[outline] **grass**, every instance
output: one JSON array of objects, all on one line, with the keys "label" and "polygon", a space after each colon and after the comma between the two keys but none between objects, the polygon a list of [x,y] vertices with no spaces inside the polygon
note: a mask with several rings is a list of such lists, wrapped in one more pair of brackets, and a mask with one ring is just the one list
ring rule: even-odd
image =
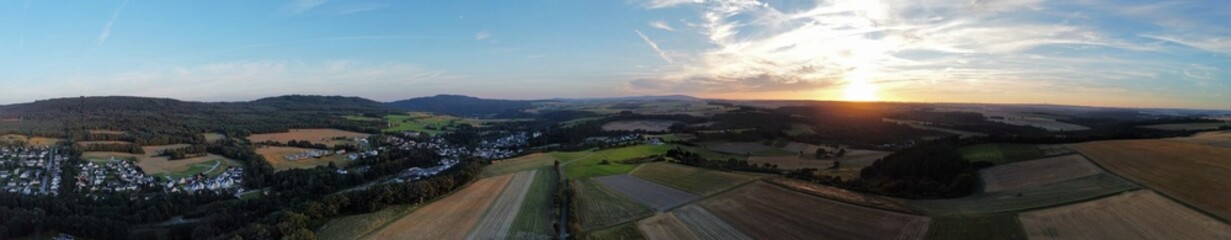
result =
[{"label": "grass", "polygon": [[632,172],[631,175],[674,188],[700,195],[710,195],[739,185],[745,182],[755,179],[757,177],[732,173],[715,171],[669,163],[651,163],[646,164]]},{"label": "grass", "polygon": [[1018,161],[1035,159],[1045,157],[1045,154],[1033,145],[1025,144],[989,143],[969,146],[960,148],[959,151],[963,158],[971,162],[980,161],[984,161],[999,165]]},{"label": "grass", "polygon": [[[630,172],[638,166],[637,164],[624,164],[620,161],[647,157],[651,156],[665,154],[672,147],[668,145],[639,145],[637,146],[627,147],[612,149],[599,150],[589,154],[566,154],[568,158],[565,170],[567,177],[571,179],[577,179],[604,176],[623,174]],[[607,160],[607,164],[603,164],[603,160]]]},{"label": "grass", "polygon": [[481,177],[487,177],[496,176],[535,169],[546,167],[554,165],[556,158],[552,154],[542,153],[536,153],[510,159],[496,161],[491,165],[485,167]]},{"label": "grass", "polygon": [[[187,167],[189,168],[179,171],[158,173],[149,175],[158,178],[171,177],[176,179],[180,178],[189,177],[198,174],[203,173],[207,176],[216,176],[224,172],[227,167],[231,165],[226,161],[216,159],[190,165]],[[213,168],[215,164],[219,164],[217,168]],[[213,171],[206,172],[207,170],[211,170],[212,167]]]},{"label": "grass", "polygon": [[635,224],[631,222],[607,228],[588,232],[585,234],[583,239],[604,240],[625,240],[646,239],[642,232]]},{"label": "grass", "polygon": [[335,218],[319,228],[315,232],[318,239],[327,240],[347,240],[358,239],[372,231],[378,229],[391,221],[396,220],[406,215],[415,209],[414,205],[397,205],[388,207],[376,212],[352,215]]},{"label": "grass", "polygon": [[450,116],[438,115],[423,113],[411,113],[411,115],[391,115],[385,116],[385,120],[391,125],[382,131],[389,132],[394,132],[413,131],[422,132],[431,135],[435,135],[447,132],[445,128],[457,126],[458,118]]},{"label": "grass", "polygon": [[578,199],[578,215],[583,228],[588,230],[602,228],[637,219],[647,217],[653,214],[653,210],[646,206],[630,199],[592,179],[572,180],[577,191],[576,195]]},{"label": "grass", "polygon": [[538,172],[523,202],[518,215],[515,219],[509,231],[509,236],[515,238],[530,238],[530,236],[554,236],[554,230],[552,224],[555,222],[553,214],[553,195],[557,177],[556,171],[551,168],[542,168]]},{"label": "grass", "polygon": [[959,239],[1027,239],[1026,233],[1017,217],[1016,213],[1006,213],[1004,214],[977,215],[939,217],[933,218],[925,239],[934,240]]},{"label": "grass", "polygon": [[355,116],[351,115],[353,116],[344,116],[345,119],[353,121],[380,121],[383,119],[370,117],[360,116]]}]

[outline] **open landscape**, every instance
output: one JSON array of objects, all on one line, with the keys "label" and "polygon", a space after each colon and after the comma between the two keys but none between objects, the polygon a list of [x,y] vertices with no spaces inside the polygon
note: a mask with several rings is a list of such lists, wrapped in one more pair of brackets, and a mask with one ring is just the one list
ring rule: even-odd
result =
[{"label": "open landscape", "polygon": [[[441,239],[464,239],[481,219],[483,215],[498,198],[504,188],[513,179],[513,175],[505,175],[496,177],[479,180],[453,194],[427,205],[421,207],[399,219],[389,223],[380,229],[368,234],[364,239],[385,239],[408,238]],[[450,229],[442,232],[441,229]]]},{"label": "open landscape", "polygon": [[633,200],[593,179],[572,180],[577,193],[578,209],[577,215],[583,228],[587,230],[609,227],[621,223],[653,215],[653,209],[645,205]]},{"label": "open landscape", "polygon": [[1088,161],[1084,156],[1074,154],[1056,157],[1025,161],[996,166],[980,170],[979,174],[982,178],[984,185],[984,192],[1008,191],[1028,188],[1060,182],[1103,173],[1101,169]]},{"label": "open landscape", "polygon": [[291,129],[287,132],[279,133],[255,134],[248,137],[251,142],[271,142],[286,143],[290,141],[307,141],[316,144],[323,144],[329,146],[335,146],[341,144],[356,144],[352,139],[359,138],[365,138],[371,134],[360,133],[334,129]]},{"label": "open landscape", "polygon": [[1094,201],[1086,202],[1060,207],[1022,213],[1020,219],[1030,239],[1086,239],[1103,238],[1126,239],[1231,239],[1231,226],[1180,205],[1151,191],[1141,190],[1122,194]]},{"label": "open landscape", "polygon": [[669,163],[652,163],[643,165],[630,173],[630,175],[669,187],[704,196],[711,195],[755,179],[755,176],[736,173],[724,172],[704,169]]},{"label": "open landscape", "polygon": [[644,180],[628,175],[615,175],[595,178],[594,179],[609,188],[621,193],[628,198],[633,199],[659,211],[664,211],[681,205],[691,201],[697,199],[699,196]]},{"label": "open landscape", "polygon": [[[264,157],[274,169],[279,170],[310,168],[325,165],[332,163],[338,166],[344,166],[347,162],[346,156],[333,154],[331,151],[293,147],[267,146],[254,149],[256,153]],[[315,151],[322,151],[331,153],[327,156],[315,157],[308,157],[291,160],[288,156],[303,154]]]},{"label": "open landscape", "polygon": [[1231,149],[1195,144],[1156,140],[1132,140],[1130,141],[1103,141],[1078,144],[1073,147],[1110,171],[1145,185],[1163,194],[1206,210],[1224,219],[1231,219],[1231,201],[1225,201],[1231,197],[1231,172]]},{"label": "open landscape", "polygon": [[929,221],[927,217],[911,215],[868,208],[815,197],[764,183],[754,183],[705,201],[700,205],[753,239],[806,239],[820,237],[835,239],[921,239],[926,233]]},{"label": "open landscape", "polygon": [[510,230],[521,210],[524,202],[537,173],[538,172],[534,170],[514,174],[500,195],[491,206],[487,208],[487,211],[482,218],[466,238],[469,239],[505,239],[510,238]]}]

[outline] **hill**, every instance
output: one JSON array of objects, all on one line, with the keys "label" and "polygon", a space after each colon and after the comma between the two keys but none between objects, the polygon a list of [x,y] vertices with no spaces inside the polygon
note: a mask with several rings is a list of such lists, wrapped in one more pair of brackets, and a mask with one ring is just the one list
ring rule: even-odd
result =
[{"label": "hill", "polygon": [[505,115],[499,117],[508,117],[513,118],[520,117],[520,110],[531,108],[536,101],[483,99],[474,97],[458,95],[435,95],[437,96],[414,98],[387,103],[388,105],[402,110],[428,112],[468,117],[493,117],[497,115]]}]

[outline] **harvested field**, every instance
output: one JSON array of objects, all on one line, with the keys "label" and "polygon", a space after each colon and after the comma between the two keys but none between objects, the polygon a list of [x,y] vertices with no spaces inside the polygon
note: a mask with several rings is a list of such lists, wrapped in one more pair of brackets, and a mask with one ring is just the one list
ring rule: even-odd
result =
[{"label": "harvested field", "polygon": [[511,159],[493,161],[493,163],[485,168],[481,176],[486,177],[494,176],[518,172],[536,169],[555,165],[554,164],[556,159],[549,154],[543,153],[535,153]]},{"label": "harvested field", "polygon": [[1231,126],[1231,123],[1222,122],[1218,123],[1188,123],[1166,124],[1159,124],[1153,125],[1140,126],[1138,127],[1145,128],[1173,131],[1181,131],[1204,130],[1215,130],[1221,127],[1227,126]]},{"label": "harvested field", "polygon": [[638,229],[636,224],[630,222],[623,224],[603,229],[600,229],[588,232],[583,235],[582,239],[591,240],[633,240],[646,239],[642,232]]},{"label": "harvested field", "polygon": [[328,222],[315,231],[317,238],[323,240],[350,240],[359,239],[370,232],[379,228],[406,215],[416,208],[411,205],[399,205],[387,207],[376,212],[338,217]]},{"label": "harvested field", "polygon": [[677,210],[672,214],[693,232],[702,239],[744,239],[751,240],[752,238],[744,234],[705,209],[696,205],[688,205]]},{"label": "harvested field", "polygon": [[595,180],[614,190],[619,192],[632,199],[636,200],[660,211],[664,211],[686,203],[699,198],[699,196],[679,190],[661,185],[635,177],[628,175],[615,175],[595,178]]},{"label": "harvested field", "polygon": [[984,183],[984,192],[992,192],[1021,189],[1065,181],[1102,173],[1102,170],[1079,154],[1068,155],[1013,163],[979,170],[979,174]]},{"label": "harvested field", "polygon": [[734,190],[705,201],[701,205],[736,229],[754,239],[920,239],[927,231],[929,219],[925,217],[873,209],[815,197],[765,183],[758,182]]},{"label": "harvested field", "polygon": [[1140,188],[1135,184],[1110,174],[1104,173],[1066,181],[1015,190],[979,193],[956,199],[912,200],[905,202],[912,208],[931,215],[984,214],[1011,212],[1047,207],[1096,198]]},{"label": "harvested field", "polygon": [[80,146],[99,145],[121,144],[132,144],[134,143],[123,141],[80,141],[76,143]]},{"label": "harvested field", "polygon": [[527,193],[535,178],[536,170],[522,172],[515,174],[505,188],[498,199],[489,207],[487,212],[467,237],[467,239],[507,239],[509,236],[509,231],[519,212],[525,199]]},{"label": "harvested field", "polygon": [[[317,144],[324,144],[330,146],[334,146],[340,144],[349,144],[354,142],[349,139],[358,138],[364,138],[371,134],[362,133],[333,129],[292,129],[288,132],[282,133],[254,134],[247,138],[254,143],[270,141],[282,143],[286,143],[292,140],[301,141],[308,141]],[[346,138],[337,140],[334,138]]]},{"label": "harvested field", "polygon": [[990,162],[997,165],[1026,160],[1041,158],[1047,156],[1041,150],[1034,145],[1026,144],[1016,144],[990,143],[963,147],[958,150],[963,158],[971,162],[980,161]]},{"label": "harvested field", "polygon": [[616,121],[607,123],[602,126],[603,131],[636,131],[659,132],[668,131],[671,125],[681,123],[677,121],[655,120],[629,120],[625,121]]},{"label": "harvested field", "polygon": [[10,143],[17,142],[25,142],[29,146],[43,147],[55,145],[62,141],[62,139],[41,137],[29,137],[24,135],[12,134],[8,134],[4,135],[0,135],[0,142],[6,142]]},{"label": "harvested field", "polygon": [[534,181],[526,195],[518,215],[509,231],[509,237],[517,239],[549,239],[556,234],[554,231],[553,225],[557,220],[555,213],[553,199],[557,181],[557,173],[551,168],[539,169]]},{"label": "harvested field", "polygon": [[[146,154],[136,154],[116,152],[85,152],[81,155],[83,159],[109,159],[113,157],[119,159],[130,159],[136,161],[136,165],[140,167],[146,174],[160,176],[174,176],[191,175],[193,171],[200,170],[204,172],[217,173],[220,167],[223,171],[226,166],[242,166],[239,162],[222,156],[210,154],[178,160],[171,160],[166,156],[156,156],[161,150],[181,148],[189,146],[188,144],[176,144],[174,145],[150,146],[142,147]],[[202,164],[215,161],[218,160],[219,164],[218,168],[202,168]]]},{"label": "harvested field", "polygon": [[716,143],[706,144],[706,147],[712,150],[725,153],[745,155],[752,155],[764,151],[771,150],[772,146],[767,146],[763,144],[755,142],[725,142],[721,143]]},{"label": "harvested field", "polygon": [[911,213],[916,213],[900,200],[873,194],[866,194],[829,186],[781,177],[767,178],[768,183],[816,196],[863,206],[900,212]]},{"label": "harvested field", "polygon": [[1231,219],[1231,183],[1231,154],[1231,148],[1225,148],[1161,140],[1132,140],[1130,141],[1102,141],[1077,144],[1073,147],[1110,171],[1145,185],[1164,194],[1213,213],[1224,219]]},{"label": "harvested field", "polygon": [[617,192],[592,179],[572,180],[577,193],[578,210],[577,214],[584,230],[592,230],[606,227],[640,218],[646,217],[653,214],[653,210],[646,206],[628,198]]},{"label": "harvested field", "polygon": [[926,239],[942,240],[949,239],[1003,239],[1007,240],[1014,239],[1027,239],[1026,233],[1018,220],[1016,213],[1005,213],[1001,214],[960,216],[952,216],[932,218]]},{"label": "harvested field", "polygon": [[674,214],[668,213],[659,213],[652,217],[642,220],[637,223],[638,228],[642,230],[646,238],[652,240],[672,240],[676,239],[683,240],[701,240],[691,229],[677,218]]},{"label": "harvested field", "polygon": [[1170,138],[1165,140],[1206,145],[1218,147],[1231,148],[1231,131],[1217,131],[1215,132],[1204,132],[1196,134],[1190,137],[1178,138]]},{"label": "harvested field", "polygon": [[415,211],[389,224],[367,236],[367,239],[404,239],[409,238],[432,239],[462,239],[473,229],[483,214],[492,204],[514,175],[505,175],[497,177],[482,179],[444,198],[422,207]]},{"label": "harvested field", "polygon": [[311,158],[299,159],[292,161],[285,158],[288,155],[297,154],[313,150],[304,148],[268,146],[266,147],[260,147],[255,149],[256,153],[262,155],[266,161],[270,163],[275,170],[279,171],[298,168],[312,168],[317,166],[326,165],[331,162],[338,166],[344,166],[350,162],[342,155],[331,155],[318,158]]},{"label": "harvested field", "polygon": [[1143,190],[1123,194],[1094,201],[1035,211],[1020,213],[1020,221],[1031,239],[1231,239],[1231,226],[1221,222],[1174,202],[1151,191]]},{"label": "harvested field", "polygon": [[222,134],[216,133],[202,133],[202,136],[207,143],[211,143],[219,140],[226,139],[226,136]]},{"label": "harvested field", "polygon": [[754,176],[746,175],[735,173],[715,171],[676,164],[660,162],[643,165],[630,173],[631,175],[673,188],[704,196],[713,194],[739,185],[757,178]]}]

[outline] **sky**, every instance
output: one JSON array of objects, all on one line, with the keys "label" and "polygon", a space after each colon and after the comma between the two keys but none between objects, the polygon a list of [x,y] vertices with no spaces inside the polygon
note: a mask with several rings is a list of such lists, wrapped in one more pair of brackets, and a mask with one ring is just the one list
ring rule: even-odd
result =
[{"label": "sky", "polygon": [[934,0],[675,0],[409,1],[321,0],[267,1],[105,0],[71,1],[0,0],[0,104],[64,97],[114,95],[160,97],[199,101],[243,101],[285,94],[346,95],[385,101],[440,94],[464,94],[482,97],[516,99],[575,98],[678,94],[727,99],[803,99],[866,101],[1034,103],[1098,106],[1231,109],[1231,23],[1231,1],[991,0],[938,1]]}]

